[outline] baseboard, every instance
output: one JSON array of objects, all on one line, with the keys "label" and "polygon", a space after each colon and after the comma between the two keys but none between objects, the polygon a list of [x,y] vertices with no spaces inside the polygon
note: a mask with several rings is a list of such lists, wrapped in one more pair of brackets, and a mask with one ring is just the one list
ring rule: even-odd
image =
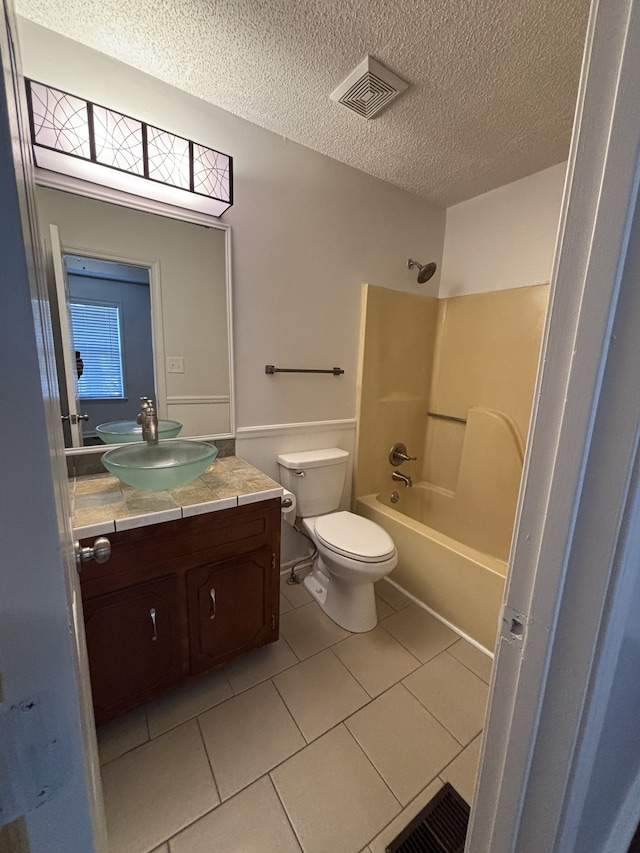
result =
[{"label": "baseboard", "polygon": [[419,599],[403,588],[396,582],[387,577],[384,580],[401,592],[416,604],[435,618],[451,630],[458,634],[464,639],[480,651],[492,659],[494,658],[494,652],[489,650],[467,634],[457,626],[446,619]]}]

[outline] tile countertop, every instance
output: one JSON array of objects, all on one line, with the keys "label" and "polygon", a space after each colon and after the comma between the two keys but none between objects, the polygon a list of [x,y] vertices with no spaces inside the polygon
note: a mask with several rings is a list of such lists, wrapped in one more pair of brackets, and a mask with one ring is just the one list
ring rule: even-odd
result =
[{"label": "tile countertop", "polygon": [[202,475],[184,486],[166,491],[150,491],[137,489],[122,483],[109,473],[76,477],[69,481],[73,527],[76,538],[102,535],[119,531],[178,519],[278,497],[283,494],[282,486],[240,458],[232,456],[217,459]]}]

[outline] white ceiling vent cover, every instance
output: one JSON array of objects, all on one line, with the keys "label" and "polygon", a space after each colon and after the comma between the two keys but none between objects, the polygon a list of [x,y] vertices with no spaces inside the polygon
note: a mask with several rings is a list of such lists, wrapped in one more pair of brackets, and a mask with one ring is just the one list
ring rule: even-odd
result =
[{"label": "white ceiling vent cover", "polygon": [[408,84],[371,57],[367,56],[354,70],[334,91],[331,95],[331,99],[340,103],[367,119],[373,118],[400,94],[408,88]]}]

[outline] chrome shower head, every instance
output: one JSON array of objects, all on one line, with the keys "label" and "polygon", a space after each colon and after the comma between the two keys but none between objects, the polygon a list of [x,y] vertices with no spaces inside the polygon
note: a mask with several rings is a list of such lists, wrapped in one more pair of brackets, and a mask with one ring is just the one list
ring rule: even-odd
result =
[{"label": "chrome shower head", "polygon": [[425,265],[421,264],[415,260],[409,259],[407,264],[407,268],[410,269],[415,267],[419,270],[417,278],[417,282],[421,284],[426,282],[432,278],[436,271],[437,267],[436,262],[431,262]]}]

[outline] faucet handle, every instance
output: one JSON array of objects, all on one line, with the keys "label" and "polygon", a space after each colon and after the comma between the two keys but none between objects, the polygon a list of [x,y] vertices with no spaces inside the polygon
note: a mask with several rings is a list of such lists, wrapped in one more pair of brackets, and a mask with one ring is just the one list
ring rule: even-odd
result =
[{"label": "faucet handle", "polygon": [[399,443],[394,444],[389,453],[389,461],[392,466],[399,466],[406,461],[416,461],[418,457],[412,457],[407,454],[407,450],[404,444],[399,442]]}]

